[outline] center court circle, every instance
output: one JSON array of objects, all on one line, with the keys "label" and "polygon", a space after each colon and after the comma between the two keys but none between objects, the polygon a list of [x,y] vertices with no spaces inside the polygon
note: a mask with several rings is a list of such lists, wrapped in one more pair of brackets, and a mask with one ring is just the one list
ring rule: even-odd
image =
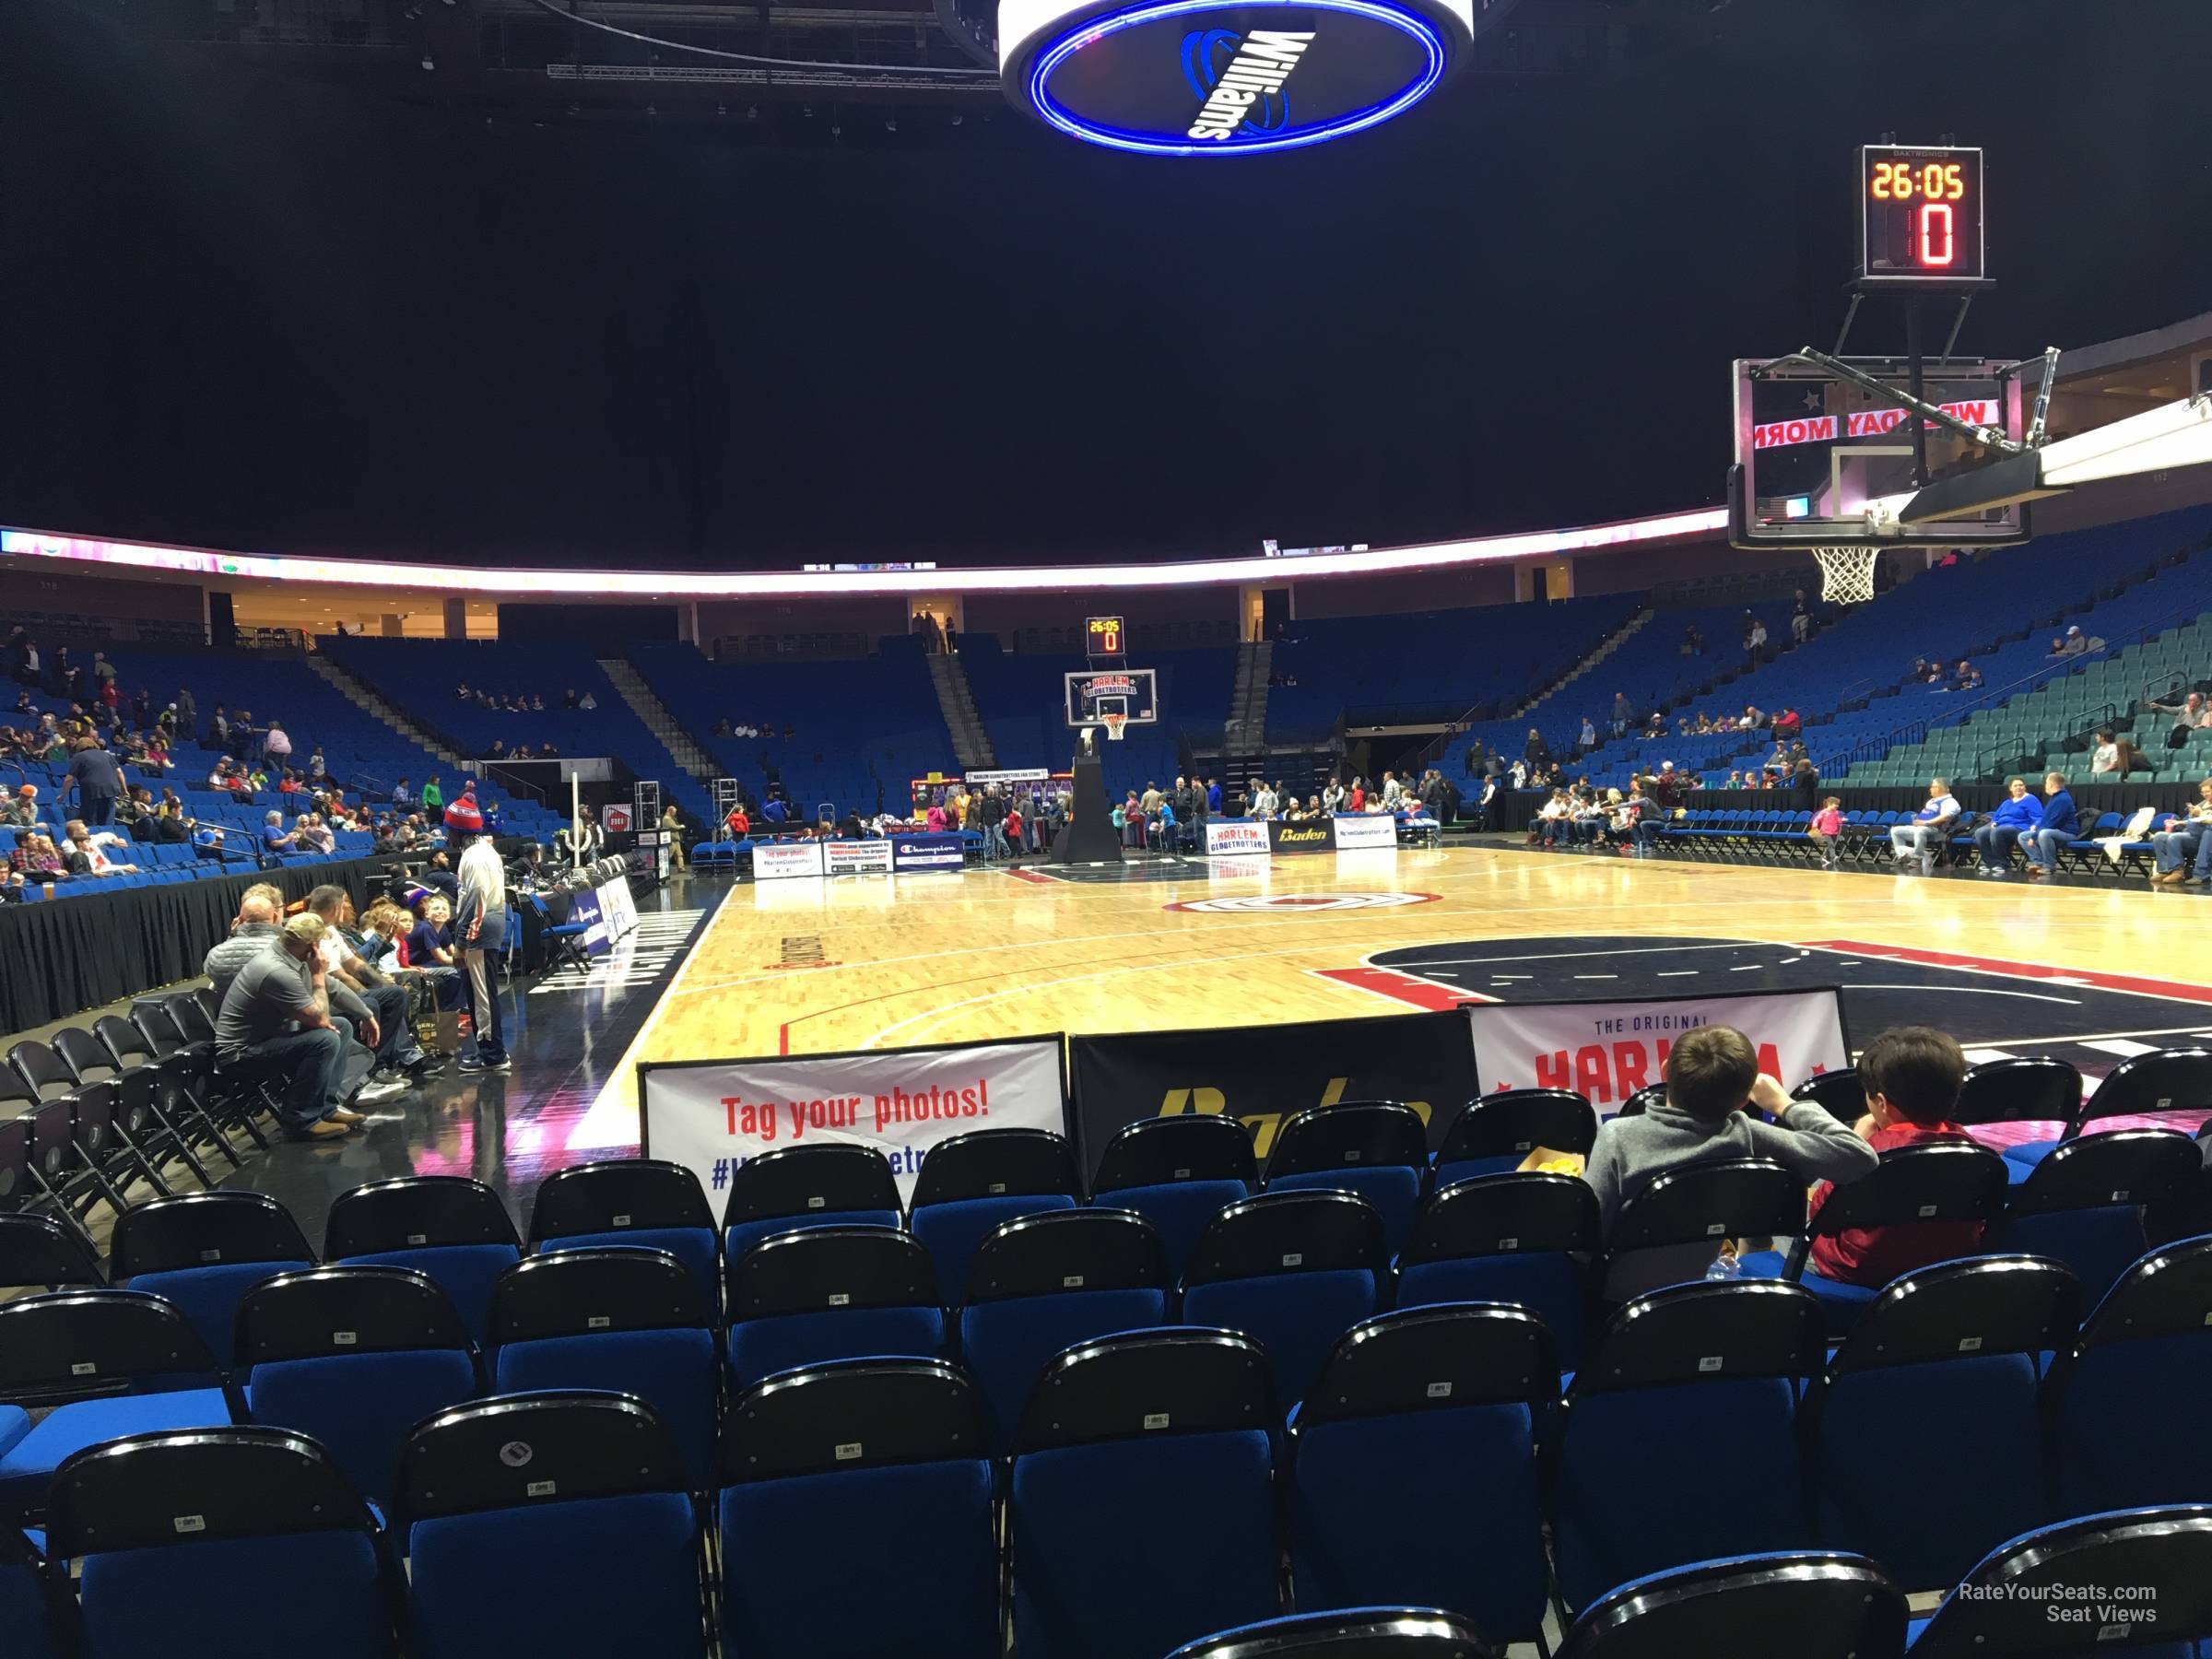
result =
[{"label": "center court circle", "polygon": [[1302,913],[1353,910],[1394,908],[1436,901],[1440,896],[1434,893],[1388,892],[1312,893],[1288,895],[1246,895],[1168,903],[1162,909],[1172,912]]}]

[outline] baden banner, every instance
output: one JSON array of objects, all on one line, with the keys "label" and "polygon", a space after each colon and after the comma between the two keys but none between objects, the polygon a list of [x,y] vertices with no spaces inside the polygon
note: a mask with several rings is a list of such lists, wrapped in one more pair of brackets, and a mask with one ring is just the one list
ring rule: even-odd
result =
[{"label": "baden banner", "polygon": [[1029,1127],[1065,1133],[1067,1125],[1060,1037],[1056,1035],[1004,1041],[800,1056],[639,1065],[641,1155],[679,1161],[693,1170],[719,1210],[732,1171],[752,1157],[783,1147],[826,1141],[876,1147],[890,1160],[902,1197],[911,1199],[916,1174],[930,1147],[951,1136],[985,1128]]},{"label": "baden banner", "polygon": [[1839,989],[1830,987],[1799,992],[1649,999],[1641,1001],[1465,1005],[1475,1063],[1483,1092],[1526,1087],[1565,1088],[1586,1095],[1602,1116],[1613,1112],[1639,1088],[1662,1081],[1667,1052],[1684,1032],[1712,1024],[1742,1030],[1759,1051],[1760,1068],[1790,1088],[1824,1071],[1842,1069],[1850,1065]]},{"label": "baden banner", "polygon": [[1073,1037],[1068,1044],[1080,1157],[1092,1169],[1114,1132],[1139,1118],[1195,1112],[1230,1114],[1250,1128],[1263,1166],[1281,1120],[1301,1108],[1353,1100],[1402,1100],[1429,1123],[1432,1148],[1451,1118],[1477,1091],[1473,1057],[1462,1015],[1441,1012],[1248,1027]]}]

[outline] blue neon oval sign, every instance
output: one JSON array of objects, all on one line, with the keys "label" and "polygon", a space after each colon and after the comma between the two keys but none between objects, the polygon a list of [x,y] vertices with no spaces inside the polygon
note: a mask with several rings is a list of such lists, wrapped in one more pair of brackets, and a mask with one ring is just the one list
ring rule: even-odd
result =
[{"label": "blue neon oval sign", "polygon": [[1039,17],[1037,0],[1005,0],[1001,31],[1030,23],[1029,38],[1007,45],[1007,89],[1017,101],[1057,129],[1084,141],[1139,153],[1175,155],[1253,154],[1298,147],[1344,137],[1394,118],[1423,100],[1442,79],[1465,35],[1465,6],[1421,0],[1143,0]]}]

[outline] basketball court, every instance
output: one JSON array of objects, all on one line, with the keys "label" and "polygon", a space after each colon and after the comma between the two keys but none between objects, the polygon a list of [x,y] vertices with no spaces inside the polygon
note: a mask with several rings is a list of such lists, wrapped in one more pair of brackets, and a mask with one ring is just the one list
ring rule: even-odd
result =
[{"label": "basketball court", "polygon": [[1127,865],[1117,871],[997,870],[753,884],[726,891],[578,1131],[590,1145],[634,1135],[636,1063],[863,1051],[1014,1037],[1241,1027],[1391,1015],[1472,1001],[1605,1000],[1841,985],[1853,1047],[1893,1023],[1930,1023],[1952,1031],[1978,1060],[2012,1053],[2060,1054],[2092,1077],[2140,1051],[2212,1041],[2212,958],[2201,902],[2187,895],[1562,855],[1480,844],[1440,850]]}]

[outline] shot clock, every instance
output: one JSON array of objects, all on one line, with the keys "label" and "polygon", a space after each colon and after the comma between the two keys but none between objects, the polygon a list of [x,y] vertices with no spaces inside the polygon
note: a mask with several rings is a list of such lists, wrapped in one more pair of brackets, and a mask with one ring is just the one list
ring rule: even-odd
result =
[{"label": "shot clock", "polygon": [[1118,660],[1125,654],[1125,635],[1123,617],[1092,616],[1087,619],[1087,655],[1092,660]]},{"label": "shot clock", "polygon": [[1859,184],[1862,236],[1859,280],[1872,286],[1941,288],[1981,287],[1988,280],[1984,235],[1983,149],[1950,147],[1924,147],[1874,145],[1862,147]]}]

